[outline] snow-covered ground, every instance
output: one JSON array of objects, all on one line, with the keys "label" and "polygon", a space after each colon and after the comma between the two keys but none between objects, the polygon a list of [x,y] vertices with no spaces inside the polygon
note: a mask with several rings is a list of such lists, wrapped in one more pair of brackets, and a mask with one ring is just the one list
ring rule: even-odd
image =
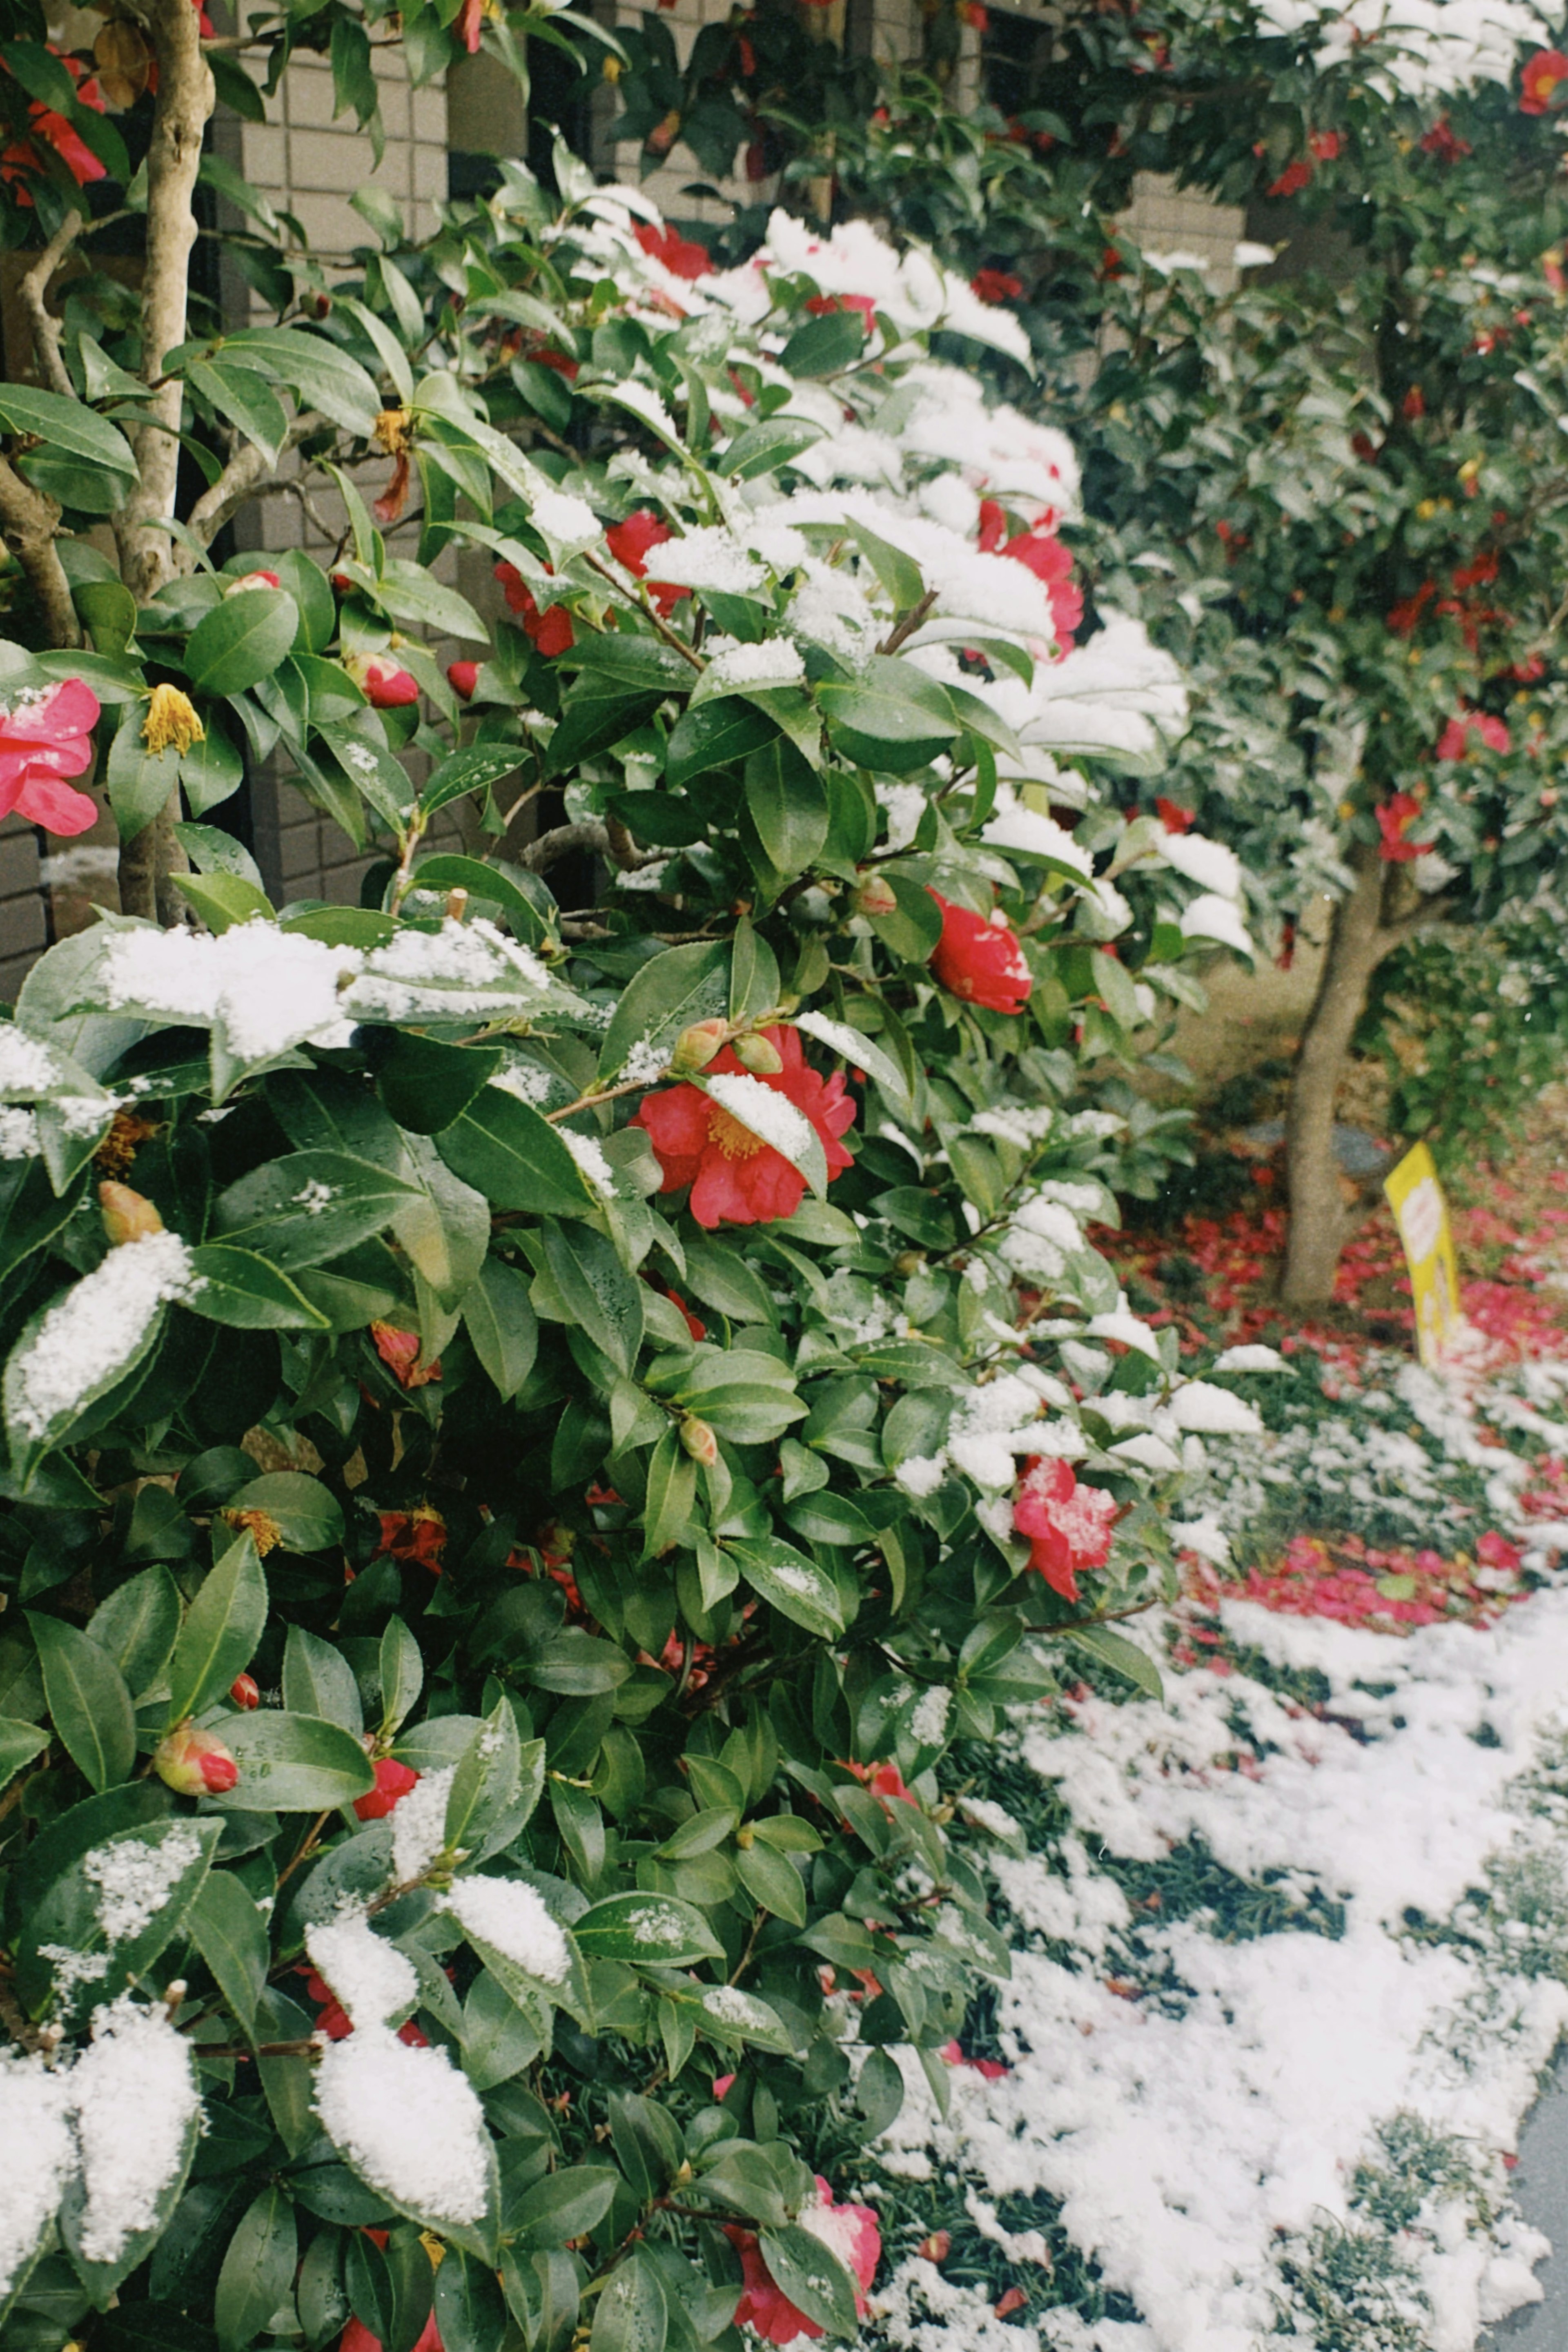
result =
[{"label": "snow-covered ground", "polygon": [[[909,2071],[907,2105],[879,2152],[888,2210],[956,2210],[1010,2260],[1028,2303],[997,2316],[996,2272],[909,2254],[876,2298],[884,2336],[920,2352],[1470,2352],[1483,2326],[1540,2294],[1531,2268],[1549,2249],[1511,2206],[1509,2163],[1539,2078],[1568,2019],[1568,1590],[1548,1585],[1484,1625],[1436,1623],[1399,1636],[1229,1601],[1135,1629],[1165,1674],[1165,1704],[1081,1695],[1022,1717],[977,1786],[979,1817],[999,1832],[998,1803],[1017,1820],[985,1856],[1014,1956],[1012,1981],[999,1988],[994,2043],[1007,2071],[953,2064],[945,2121],[919,2070]],[[1053,2255],[1039,2216],[1099,2273],[1087,2318],[1045,2274]]]}]

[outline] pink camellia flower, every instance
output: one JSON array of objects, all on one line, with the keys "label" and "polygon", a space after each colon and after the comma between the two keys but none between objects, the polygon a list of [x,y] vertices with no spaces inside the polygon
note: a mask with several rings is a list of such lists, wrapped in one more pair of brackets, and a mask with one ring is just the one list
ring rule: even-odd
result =
[{"label": "pink camellia flower", "polygon": [[[882,2247],[878,2216],[866,2205],[836,2205],[828,2181],[816,2175],[819,2202],[803,2209],[797,2218],[799,2226],[817,2238],[847,2266],[857,2281],[856,2311],[863,2316],[868,2307],[864,2294],[874,2279]],[[794,2305],[768,2273],[755,2232],[727,2223],[725,2232],[741,2255],[745,2284],[734,2315],[734,2325],[748,2325],[766,2342],[783,2346],[802,2337],[821,2338],[826,2331]]]},{"label": "pink camellia flower", "polygon": [[409,707],[417,701],[419,690],[416,678],[388,654],[345,656],[343,667],[374,708],[384,709]]},{"label": "pink camellia flower", "polygon": [[258,569],[234,578],[226,584],[223,593],[226,599],[237,593],[258,589],[279,590],[281,584],[279,575],[268,570]]},{"label": "pink camellia flower", "polygon": [[997,908],[988,919],[946,900],[937,891],[931,892],[942,914],[942,933],[931,958],[931,970],[942,985],[965,1002],[1004,1013],[1016,1013],[1028,1000],[1034,983],[1023,952],[1005,914]]},{"label": "pink camellia flower", "polygon": [[1510,747],[1510,736],[1506,723],[1489,713],[1477,712],[1462,705],[1459,711],[1448,721],[1436,748],[1436,756],[1438,761],[1461,761],[1467,758],[1470,733],[1475,733],[1485,747],[1497,752],[1507,752]]},{"label": "pink camellia flower", "polygon": [[166,1736],[153,1754],[153,1767],[162,1780],[178,1793],[196,1797],[222,1793],[233,1789],[239,1779],[239,1767],[227,1748],[211,1733],[186,1723]]},{"label": "pink camellia flower", "polygon": [[1112,1526],[1120,1508],[1111,1496],[1101,1489],[1079,1485],[1068,1463],[1058,1458],[1037,1457],[1028,1463],[1013,1507],[1014,1527],[1031,1540],[1030,1569],[1040,1572],[1050,1588],[1069,1602],[1078,1601],[1077,1573],[1103,1567],[1110,1554]]},{"label": "pink camellia flower", "polygon": [[[663,1173],[661,1192],[670,1192],[690,1184],[690,1211],[700,1224],[769,1223],[793,1214],[806,1190],[806,1180],[791,1161],[700,1087],[681,1085],[646,1097],[632,1122],[647,1132]],[[839,1139],[853,1122],[856,1109],[840,1071],[826,1080],[805,1061],[797,1031],[777,1026],[762,1033],[779,1054],[780,1068],[772,1074],[750,1075],[733,1051],[726,1046],[706,1065],[710,1076],[740,1076],[779,1096],[810,1122],[824,1148],[829,1179],[853,1163]]]},{"label": "pink camellia flower", "polygon": [[14,812],[53,833],[67,836],[82,833],[97,821],[98,806],[88,795],[72,790],[60,780],[81,773],[92,761],[90,732],[100,718],[99,700],[83,681],[72,678],[24,696],[0,715],[0,818]]},{"label": "pink camellia flower", "polygon": [[710,2086],[712,2099],[715,2104],[721,2103],[737,2078],[734,2073],[712,2079]]},{"label": "pink camellia flower", "polygon": [[439,1381],[442,1375],[439,1359],[422,1367],[419,1362],[423,1344],[420,1335],[381,1321],[374,1321],[367,1328],[376,1352],[403,1389],[411,1390]]},{"label": "pink camellia flower", "polygon": [[1548,110],[1558,85],[1568,80],[1568,56],[1557,48],[1538,50],[1528,60],[1523,69],[1520,112],[1532,116],[1542,115]]},{"label": "pink camellia flower", "polygon": [[374,1790],[353,1801],[353,1810],[361,1822],[381,1819],[390,1814],[416,1784],[421,1775],[411,1768],[389,1757],[376,1759],[374,1768],[375,1784]]}]

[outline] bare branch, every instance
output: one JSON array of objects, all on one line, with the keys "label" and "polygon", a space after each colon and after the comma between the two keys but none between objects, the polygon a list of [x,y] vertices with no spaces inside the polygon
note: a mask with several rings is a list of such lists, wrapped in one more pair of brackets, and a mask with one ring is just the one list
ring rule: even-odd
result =
[{"label": "bare branch", "polygon": [[62,324],[47,309],[47,297],[54,277],[85,226],[83,213],[71,209],[33,267],[21,278],[19,290],[27,313],[39,365],[49,389],[63,397],[74,400],[79,397],[61,352]]},{"label": "bare branch", "polygon": [[[193,506],[187,527],[194,539],[205,549],[242,504],[274,488],[297,487],[271,470],[277,463],[251,443],[244,442],[234,451],[214,483]],[[285,453],[321,427],[323,420],[312,411],[295,419],[283,446]],[[196,561],[191,549],[184,546],[174,551],[174,567],[176,573],[190,572]]]},{"label": "bare branch", "polygon": [[529,870],[541,874],[566,856],[582,851],[607,858],[611,853],[606,827],[596,820],[564,824],[543,834],[520,850],[517,862]]},{"label": "bare branch", "polygon": [[81,645],[81,635],[71,598],[70,590],[55,542],[60,510],[57,503],[27,484],[6,459],[0,457],[0,535],[17,560],[35,596],[52,646],[71,650]]},{"label": "bare branch", "polygon": [[202,53],[198,13],[187,0],[143,0],[142,12],[160,75],[148,160],[148,207],[141,323],[142,380],[157,388],[145,423],[132,432],[139,479],[116,521],[122,578],[142,604],[174,574],[174,542],[162,520],[174,513],[183,411],[183,383],[163,380],[164,356],[186,340],[188,266],[196,234],[194,202],[205,125],[216,100],[213,77]]}]

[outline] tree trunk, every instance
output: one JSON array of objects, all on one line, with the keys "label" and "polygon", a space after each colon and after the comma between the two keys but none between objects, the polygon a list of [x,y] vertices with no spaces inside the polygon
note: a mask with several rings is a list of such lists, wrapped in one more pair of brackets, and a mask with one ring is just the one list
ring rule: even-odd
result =
[{"label": "tree trunk", "polygon": [[1335,908],[1318,991],[1302,1037],[1291,1079],[1286,1140],[1289,1218],[1281,1296],[1285,1305],[1319,1306],[1331,1298],[1340,1253],[1360,1218],[1344,1205],[1333,1145],[1334,1106],[1348,1049],[1375,968],[1403,935],[1400,928],[1384,928],[1383,901],[1386,869],[1372,846],[1358,844],[1348,861],[1355,877],[1354,888]]}]

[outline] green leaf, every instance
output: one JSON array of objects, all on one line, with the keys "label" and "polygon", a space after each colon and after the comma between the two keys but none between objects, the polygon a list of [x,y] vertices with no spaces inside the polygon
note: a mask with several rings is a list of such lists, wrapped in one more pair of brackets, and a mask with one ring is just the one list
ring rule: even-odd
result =
[{"label": "green leaf", "polygon": [[[222,1826],[216,1821],[185,1817],[147,1821],[113,1830],[71,1858],[28,1906],[15,1951],[16,1993],[35,2018],[48,2010],[68,2030],[146,1975],[184,1926],[208,1873]],[[122,1912],[111,1891],[121,1872],[161,1891],[160,1901]],[[60,1950],[78,1956],[81,1965],[57,1977]]]},{"label": "green leaf", "polygon": [[395,1733],[416,1703],[424,1682],[424,1664],[416,1639],[401,1618],[392,1617],[384,1630],[379,1649],[379,1675],[383,1710],[381,1729],[384,1737]]},{"label": "green leaf", "polygon": [[282,1677],[283,1707],[292,1713],[320,1717],[360,1736],[363,1727],[359,1689],[353,1672],[342,1652],[332,1643],[298,1624],[290,1624],[286,1640]]},{"label": "green leaf", "polygon": [[459,888],[468,892],[470,898],[497,908],[517,939],[528,945],[538,946],[548,937],[556,907],[544,882],[516,866],[443,853],[422,859],[415,868],[414,879],[416,889],[446,892]]},{"label": "green leaf", "polygon": [[56,1732],[74,1763],[99,1792],[129,1780],[136,1760],[136,1733],[132,1695],[116,1663],[88,1633],[58,1619],[30,1612],[26,1618],[37,1645],[49,1713]]},{"label": "green leaf", "polygon": [[714,461],[715,469],[740,479],[754,479],[775,470],[825,438],[825,428],[807,420],[793,416],[767,420],[742,430]]},{"label": "green leaf", "polygon": [[111,808],[122,840],[134,839],[159,813],[179,783],[179,754],[173,745],[154,755],[149,751],[142,735],[145,711],[140,704],[130,704],[122,711],[105,761],[105,779]]},{"label": "green leaf", "polygon": [[516,771],[524,753],[522,745],[474,743],[452,752],[434,768],[419,795],[421,811],[427,818],[439,809],[474,791],[489,789]]},{"label": "green leaf", "polygon": [[529,1211],[540,1215],[586,1215],[597,1203],[571,1153],[553,1126],[534,1108],[500,1087],[486,1086],[469,1107],[436,1139],[437,1150],[454,1173],[483,1194],[495,1209]]},{"label": "green leaf", "polygon": [[862,358],[867,346],[867,323],[859,310],[835,310],[808,320],[788,338],[778,362],[786,374],[805,378],[826,376],[851,367]]},{"label": "green leaf", "polygon": [[219,1194],[212,1205],[212,1228],[233,1246],[264,1250],[268,1260],[285,1271],[319,1265],[383,1231],[417,1188],[372,1162],[329,1150],[304,1150],[260,1164]]},{"label": "green leaf", "polygon": [[667,790],[672,793],[692,780],[735,765],[769,740],[777,731],[772,720],[748,701],[727,697],[688,708],[672,731],[668,747],[664,780]]},{"label": "green leaf", "polygon": [[647,1060],[656,1053],[668,1053],[684,1029],[699,1021],[725,1017],[728,1009],[729,954],[723,943],[701,941],[663,950],[640,966],[624,989],[606,1030],[598,1072],[601,1082],[619,1075],[634,1048],[646,1048]]},{"label": "green leaf", "polygon": [[1105,1625],[1075,1628],[1066,1638],[1072,1643],[1131,1683],[1143,1696],[1163,1703],[1164,1695],[1162,1678],[1155,1664],[1140,1647]]},{"label": "green leaf", "polygon": [[[332,1549],[343,1542],[343,1511],[336,1496],[321,1480],[302,1472],[269,1472],[249,1482],[228,1498],[230,1508],[262,1511],[276,1523],[287,1550],[310,1555]],[[304,1712],[326,1711],[305,1707]],[[285,1705],[296,1704],[286,1697]]]},{"label": "green leaf", "polygon": [[899,612],[906,612],[920,603],[925,593],[925,583],[917,563],[863,523],[853,520],[848,522],[849,532],[875,572],[879,581]]},{"label": "green leaf", "polygon": [[499,2352],[508,2329],[506,2307],[495,2271],[460,2249],[454,2249],[446,2255],[434,2275],[434,2312],[443,2352]]},{"label": "green leaf", "polygon": [[202,1286],[192,1301],[193,1311],[213,1322],[237,1328],[326,1329],[330,1320],[276,1267],[253,1252],[208,1243],[192,1251],[195,1270],[202,1278]]},{"label": "green leaf", "polygon": [[271,462],[275,460],[289,431],[289,415],[266,381],[253,370],[225,365],[216,362],[191,362],[184,371],[189,386],[258,449]]},{"label": "green leaf", "polygon": [[376,1061],[377,1091],[390,1114],[406,1131],[427,1136],[438,1134],[465,1110],[500,1066],[503,1058],[498,1050],[453,1045],[412,1032],[395,1030],[388,1032]]},{"label": "green leaf", "polygon": [[72,77],[52,50],[35,41],[7,41],[0,45],[0,60],[30,96],[47,108],[69,118],[76,109],[76,86]]},{"label": "green leaf", "polygon": [[626,1270],[612,1244],[593,1229],[574,1223],[570,1229],[548,1222],[541,1225],[536,1241],[554,1297],[546,1305],[536,1284],[532,1301],[538,1311],[577,1326],[618,1370],[628,1374],[635,1362],[643,1334],[645,1286]]},{"label": "green leaf", "polygon": [[263,2189],[248,2208],[227,2247],[217,2281],[214,2306],[214,2321],[223,2352],[244,2352],[266,2329],[274,2314],[290,2301],[297,2254],[297,2231],[293,2206],[281,2186],[275,2183]]},{"label": "green leaf", "polygon": [[127,440],[115,427],[81,402],[33,387],[9,383],[0,384],[0,423],[10,432],[36,436],[54,454],[70,457],[128,479],[136,474],[136,462]]},{"label": "green leaf", "polygon": [[0,1789],[4,1788],[26,1764],[47,1748],[49,1737],[48,1730],[9,1717],[0,1717]]},{"label": "green leaf", "polygon": [[499,1822],[503,1822],[517,1796],[521,1783],[521,1756],[516,1716],[509,1698],[502,1696],[474,1736],[460,1759],[447,1797],[443,1842],[446,1848],[464,1848],[474,1861],[483,1860],[489,1849],[486,1842]]},{"label": "green leaf", "polygon": [[657,1558],[667,1552],[684,1538],[696,1497],[696,1463],[684,1451],[676,1430],[668,1426],[655,1446],[648,1463],[644,1516],[644,1558]]},{"label": "green leaf", "polygon": [[837,2337],[851,2339],[858,2331],[857,2284],[850,2272],[821,2238],[795,2222],[781,2229],[762,2231],[759,2247],[770,2275],[798,2311]]},{"label": "green leaf", "polygon": [[130,591],[117,581],[89,581],[74,588],[73,598],[79,615],[91,636],[94,648],[100,655],[115,656],[123,652],[134,635],[139,611]]},{"label": "green leaf", "polygon": [[823,782],[795,746],[784,737],[778,737],[749,756],[745,765],[742,837],[750,848],[760,848],[763,864],[761,878],[788,880],[805,872],[819,856],[827,839],[829,823],[828,798]]},{"label": "green leaf", "polygon": [[307,407],[317,409],[331,421],[363,439],[371,438],[381,403],[375,385],[359,363],[331,342],[300,329],[247,329],[226,336],[220,350],[223,361],[254,368],[290,386]]},{"label": "green leaf", "polygon": [[960,731],[955,720],[942,721],[914,700],[903,698],[886,685],[826,684],[817,688],[817,700],[834,746],[842,757],[872,772],[903,774],[926,765],[942,753]]},{"label": "green leaf", "polygon": [[758,1540],[733,1542],[729,1548],[752,1588],[782,1615],[824,1639],[837,1639],[847,1630],[837,1582],[814,1561],[777,1538],[764,1538]]},{"label": "green leaf", "polygon": [[96,1610],[87,1627],[87,1633],[116,1664],[133,1700],[154,1687],[170,1661],[181,1622],[181,1597],[168,1568],[157,1563],[119,1586]]},{"label": "green leaf", "polygon": [[334,1810],[373,1791],[374,1770],[359,1739],[338,1725],[319,1718],[268,1709],[225,1719],[222,1736],[240,1768],[237,1788],[209,1801],[232,1809],[299,1812]]},{"label": "green leaf", "polygon": [[574,1924],[573,1935],[584,1957],[615,1959],[649,1967],[684,1967],[707,1958],[721,1958],[722,1950],[701,1912],[689,1903],[663,1894],[639,1893],[616,1895],[593,1906]]},{"label": "green leaf", "polygon": [[531,1301],[527,1278],[503,1260],[492,1255],[486,1259],[476,1282],[464,1297],[462,1310],[464,1323],[479,1360],[504,1402],[516,1394],[532,1370],[538,1349],[538,1322]]},{"label": "green leaf", "polygon": [[253,588],[227,596],[195,624],[184,652],[187,673],[195,690],[216,696],[233,696],[273,675],[291,650],[299,624],[299,612],[291,595],[280,589]]},{"label": "green leaf", "polygon": [[171,1705],[166,1720],[171,1727],[201,1711],[226,1693],[236,1677],[247,1667],[266,1624],[268,1603],[267,1580],[253,1540],[247,1532],[229,1547],[209,1572],[186,1613],[170,1667]]},{"label": "green leaf", "polygon": [[669,2314],[665,2287],[652,2260],[635,2246],[629,2258],[611,2273],[595,2306],[588,2352],[664,2352],[669,2330]]},{"label": "green leaf", "polygon": [[550,2251],[591,2231],[609,2210],[620,2183],[620,2176],[614,2167],[581,2165],[560,2169],[525,2189],[509,2221],[508,2237],[521,2253]]},{"label": "green leaf", "polygon": [[209,929],[218,936],[233,926],[259,916],[271,920],[276,912],[264,889],[247,879],[232,874],[200,875],[188,873],[173,876],[175,885],[195,908]]},{"label": "green leaf", "polygon": [[737,1873],[747,1892],[759,1906],[798,1927],[806,1924],[805,1887],[801,1876],[785,1856],[773,1852],[765,1845],[759,1843],[737,1851],[734,1858]]},{"label": "green leaf", "polygon": [[271,1957],[266,1920],[241,1880],[229,1871],[209,1873],[200,1888],[187,1922],[188,1931],[242,2032],[249,2036],[253,2032],[258,2001],[266,1983]]}]

